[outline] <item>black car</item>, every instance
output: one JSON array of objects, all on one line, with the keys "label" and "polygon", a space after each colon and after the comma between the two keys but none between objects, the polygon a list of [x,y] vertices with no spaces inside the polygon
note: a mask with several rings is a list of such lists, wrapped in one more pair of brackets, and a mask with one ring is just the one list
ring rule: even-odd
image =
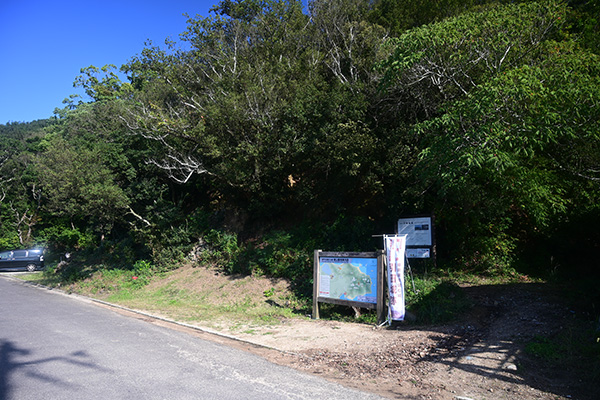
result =
[{"label": "black car", "polygon": [[42,249],[28,249],[26,250],[13,250],[0,252],[0,271],[5,270],[13,271],[20,270],[26,270],[30,272],[42,269],[44,266],[44,258]]}]

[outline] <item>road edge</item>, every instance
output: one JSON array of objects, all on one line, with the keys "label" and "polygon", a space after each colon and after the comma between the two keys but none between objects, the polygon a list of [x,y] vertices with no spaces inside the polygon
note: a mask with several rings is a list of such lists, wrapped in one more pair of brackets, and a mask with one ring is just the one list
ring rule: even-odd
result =
[{"label": "road edge", "polygon": [[[132,317],[138,316],[144,318],[137,318],[149,322],[161,322],[163,326],[172,329],[176,327],[189,330],[198,334],[206,335],[205,339],[224,344],[238,343],[238,346],[233,346],[248,351],[251,349],[243,346],[249,346],[255,350],[271,351],[283,354],[295,355],[295,353],[258,343],[204,327],[190,324],[138,310],[79,294],[65,291],[61,289],[51,287],[34,282],[18,278],[12,275],[0,274],[0,278],[2,278],[47,291],[56,294],[61,295],[108,308],[120,313],[122,315],[133,314]],[[152,321],[144,320],[145,317]],[[224,343],[227,341],[231,343]]]}]

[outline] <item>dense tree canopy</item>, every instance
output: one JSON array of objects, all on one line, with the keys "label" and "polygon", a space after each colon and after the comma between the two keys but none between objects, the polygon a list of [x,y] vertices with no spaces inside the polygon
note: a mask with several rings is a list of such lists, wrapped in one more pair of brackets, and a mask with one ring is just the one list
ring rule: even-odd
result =
[{"label": "dense tree canopy", "polygon": [[[466,241],[457,236],[445,243],[457,257],[467,263],[499,265],[509,263],[517,245],[526,245],[528,237],[569,214],[574,203],[584,208],[594,207],[598,188],[593,182],[596,178],[599,104],[598,89],[598,56],[580,47],[576,41],[570,39],[563,22],[567,19],[568,8],[562,3],[529,3],[512,4],[483,11],[469,12],[447,20],[410,30],[392,42],[394,52],[384,65],[386,73],[383,84],[410,107],[415,107],[413,114],[417,123],[412,127],[421,139],[421,158],[415,169],[420,175],[420,183],[435,199],[439,220],[466,236],[475,234],[476,240]],[[584,198],[577,188],[586,187]],[[590,201],[581,203],[586,196]]]},{"label": "dense tree canopy", "polygon": [[[133,262],[134,258],[152,256],[156,263],[171,262],[186,254],[192,244],[224,253],[236,268],[310,278],[307,251],[317,248],[368,250],[372,233],[392,233],[395,220],[403,214],[435,212],[438,223],[439,265],[494,272],[525,266],[543,271],[551,258],[566,258],[572,246],[582,246],[580,255],[597,253],[600,239],[590,226],[577,230],[582,220],[600,221],[600,73],[597,1],[459,2],[410,2],[398,0],[312,0],[306,9],[296,0],[224,0],[214,6],[209,17],[191,16],[179,41],[157,46],[150,43],[117,72],[116,66],[85,67],[75,83],[86,91],[87,99],[70,98],[54,120],[0,126],[0,246],[7,247],[46,242],[50,247],[80,249],[101,246],[106,253],[127,256],[114,262]],[[591,272],[595,260],[581,256],[579,267]],[[566,232],[573,233],[567,241],[559,239]]]}]

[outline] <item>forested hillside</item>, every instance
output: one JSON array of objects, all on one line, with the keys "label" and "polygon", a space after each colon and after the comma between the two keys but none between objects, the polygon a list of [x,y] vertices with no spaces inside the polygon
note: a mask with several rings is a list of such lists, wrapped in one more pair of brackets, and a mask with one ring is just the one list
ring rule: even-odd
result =
[{"label": "forested hillside", "polygon": [[492,274],[516,271],[543,276],[597,274],[600,249],[600,10],[599,1],[489,1],[313,0],[304,11],[301,0],[225,0],[216,5],[208,17],[190,16],[180,41],[148,46],[123,66],[85,67],[74,83],[86,91],[88,98],[70,98],[51,120],[0,125],[0,249],[44,244],[51,252],[69,251],[108,267],[131,267],[142,259],[160,268],[172,267],[193,252],[198,262],[217,263],[228,271],[285,276],[310,287],[313,249],[369,251],[381,244],[370,236],[394,231],[395,221],[402,215],[433,213],[437,222],[438,268]]}]

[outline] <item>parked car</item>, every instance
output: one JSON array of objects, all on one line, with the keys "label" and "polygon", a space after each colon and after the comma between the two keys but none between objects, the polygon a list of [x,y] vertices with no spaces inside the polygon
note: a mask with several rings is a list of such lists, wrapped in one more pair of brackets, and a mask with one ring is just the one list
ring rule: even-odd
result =
[{"label": "parked car", "polygon": [[32,272],[42,269],[44,266],[44,258],[42,249],[28,249],[24,250],[13,250],[0,252],[0,270],[10,270],[8,271],[25,270]]}]

